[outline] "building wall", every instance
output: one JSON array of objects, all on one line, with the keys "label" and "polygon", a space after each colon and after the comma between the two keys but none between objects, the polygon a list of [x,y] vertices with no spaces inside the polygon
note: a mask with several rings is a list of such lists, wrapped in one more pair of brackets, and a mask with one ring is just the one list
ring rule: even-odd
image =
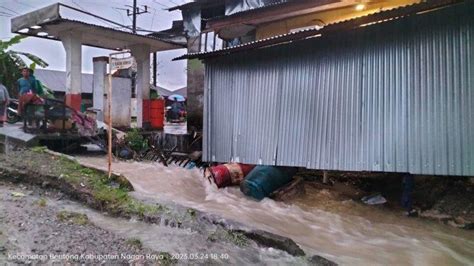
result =
[{"label": "building wall", "polygon": [[299,16],[274,22],[263,24],[258,26],[256,32],[256,38],[257,40],[288,33],[293,29],[301,28],[311,26],[317,26],[325,25],[345,20],[363,16],[383,10],[390,9],[401,6],[420,2],[420,0],[392,0],[388,1],[373,1],[373,3],[367,2],[365,10],[357,11],[355,9],[355,5],[351,5],[347,7],[334,9],[328,11],[318,12],[311,14]]},{"label": "building wall", "polygon": [[188,101],[187,110],[187,121],[188,129],[202,130],[203,116],[203,103],[204,91],[204,64],[196,58],[192,60],[188,60],[187,67],[187,103]]},{"label": "building wall", "polygon": [[[122,78],[114,77],[112,80],[112,123],[114,127],[129,128],[131,124],[131,79],[127,78]],[[107,95],[107,90],[103,100],[104,106],[104,114],[108,114]],[[105,88],[108,88],[109,80],[105,78]],[[105,119],[108,117],[105,115]]]},{"label": "building wall", "polygon": [[315,38],[295,43],[206,60],[204,140],[204,160],[221,162],[236,161],[255,164],[298,166],[316,169],[362,171],[410,172],[414,174],[455,175],[474,175],[474,16],[474,8],[469,4],[361,28],[326,37]]},{"label": "building wall", "polygon": [[[202,130],[203,126],[203,108],[204,103],[203,99],[204,95],[204,81],[205,71],[204,65],[199,59],[187,60],[187,121],[188,129],[197,130]],[[195,52],[199,52],[199,37],[194,38],[189,36],[188,41],[188,52],[191,53]]]}]

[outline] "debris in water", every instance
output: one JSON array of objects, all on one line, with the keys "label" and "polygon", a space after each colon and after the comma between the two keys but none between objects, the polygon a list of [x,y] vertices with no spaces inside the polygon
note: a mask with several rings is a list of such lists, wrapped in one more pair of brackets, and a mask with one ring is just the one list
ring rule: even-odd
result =
[{"label": "debris in water", "polygon": [[23,197],[26,195],[20,192],[13,192],[10,194],[14,197]]},{"label": "debris in water", "polygon": [[306,193],[304,185],[304,181],[302,177],[296,177],[288,184],[272,193],[271,197],[275,200],[280,201],[288,201],[292,199],[305,194]]},{"label": "debris in water", "polygon": [[376,193],[368,196],[366,196],[361,199],[362,201],[363,202],[368,205],[377,205],[386,203],[387,201],[380,193]]}]

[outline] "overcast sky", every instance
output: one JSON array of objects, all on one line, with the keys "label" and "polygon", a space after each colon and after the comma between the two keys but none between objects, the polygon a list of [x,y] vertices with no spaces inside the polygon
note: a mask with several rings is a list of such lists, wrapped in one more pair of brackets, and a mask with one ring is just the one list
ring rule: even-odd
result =
[{"label": "overcast sky", "polygon": [[[138,16],[137,22],[137,26],[143,29],[157,31],[170,28],[173,20],[181,20],[181,15],[179,11],[169,12],[163,9],[187,2],[187,0],[137,0],[139,5],[145,5],[149,6],[149,13]],[[29,37],[13,47],[14,50],[32,53],[44,59],[49,65],[48,69],[61,70],[65,70],[65,52],[62,44],[58,41]],[[65,0],[60,2],[93,13],[125,25],[132,25],[131,17],[127,17],[125,5],[133,5],[133,0]],[[159,68],[158,71],[158,85],[173,90],[186,86],[185,61],[172,62],[171,59],[180,55],[184,54],[187,50],[181,49],[171,51],[158,53]],[[0,0],[0,39],[4,40],[14,36],[10,31],[10,22],[11,18],[57,2],[52,0]],[[108,50],[83,46],[83,57],[82,68],[84,73],[92,73],[92,57],[108,55]]]}]

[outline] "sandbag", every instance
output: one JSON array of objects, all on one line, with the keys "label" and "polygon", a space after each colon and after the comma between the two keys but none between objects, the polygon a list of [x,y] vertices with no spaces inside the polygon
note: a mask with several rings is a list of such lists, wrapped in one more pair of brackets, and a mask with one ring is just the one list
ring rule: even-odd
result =
[{"label": "sandbag", "polygon": [[240,186],[240,190],[247,196],[251,197],[258,200],[262,200],[263,198],[267,197],[274,191],[284,186],[292,181],[292,177],[296,174],[297,168],[285,167],[263,166],[256,166],[247,176]]}]

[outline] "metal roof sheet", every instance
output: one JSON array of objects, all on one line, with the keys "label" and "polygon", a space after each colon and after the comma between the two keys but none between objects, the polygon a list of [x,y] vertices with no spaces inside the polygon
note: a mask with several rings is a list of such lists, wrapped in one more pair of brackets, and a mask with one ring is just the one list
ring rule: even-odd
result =
[{"label": "metal roof sheet", "polygon": [[152,89],[156,90],[160,96],[168,97],[174,94],[178,94],[184,97],[187,97],[187,89],[186,87],[180,88],[176,90],[170,90],[160,86],[153,86],[152,84]]},{"label": "metal roof sheet", "polygon": [[[50,89],[55,92],[66,92],[66,73],[67,72],[63,71],[44,69],[35,69],[34,74],[35,78],[45,85]],[[93,74],[82,73],[82,93],[93,93]]]},{"label": "metal roof sheet", "polygon": [[[34,72],[34,76],[40,81],[50,89],[55,92],[66,92],[66,73],[65,71],[45,69],[36,69]],[[174,94],[178,94],[187,97],[187,88],[185,87],[178,89],[173,91],[160,86],[152,86],[152,90],[153,89],[158,91],[159,95],[167,97]],[[87,73],[82,73],[82,93],[93,93],[93,74]],[[121,83],[125,78],[117,78]]]},{"label": "metal roof sheet", "polygon": [[329,24],[320,29],[305,29],[298,31],[288,33],[250,42],[235,46],[207,52],[190,53],[173,59],[173,60],[192,59],[198,58],[201,59],[229,54],[240,51],[282,44],[290,42],[323,35],[343,30],[348,30],[364,26],[368,26],[389,21],[425,12],[430,10],[434,10],[458,3],[463,2],[462,0],[437,0],[433,1],[412,4],[378,12],[364,16]]},{"label": "metal roof sheet", "polygon": [[[82,43],[89,46],[115,50],[120,50],[130,48],[130,46],[138,44],[145,44],[150,46],[151,52],[178,49],[184,47],[175,43],[152,36],[137,34],[124,29],[123,25],[102,18],[108,25],[115,24],[119,28],[113,28],[69,18],[65,18],[70,8],[73,12],[84,12],[75,8],[62,4],[58,3],[15,17],[11,21],[11,31],[18,34],[54,40],[60,40],[59,36],[64,32],[69,32],[74,31],[82,34]],[[63,6],[65,10],[61,9]]]}]

